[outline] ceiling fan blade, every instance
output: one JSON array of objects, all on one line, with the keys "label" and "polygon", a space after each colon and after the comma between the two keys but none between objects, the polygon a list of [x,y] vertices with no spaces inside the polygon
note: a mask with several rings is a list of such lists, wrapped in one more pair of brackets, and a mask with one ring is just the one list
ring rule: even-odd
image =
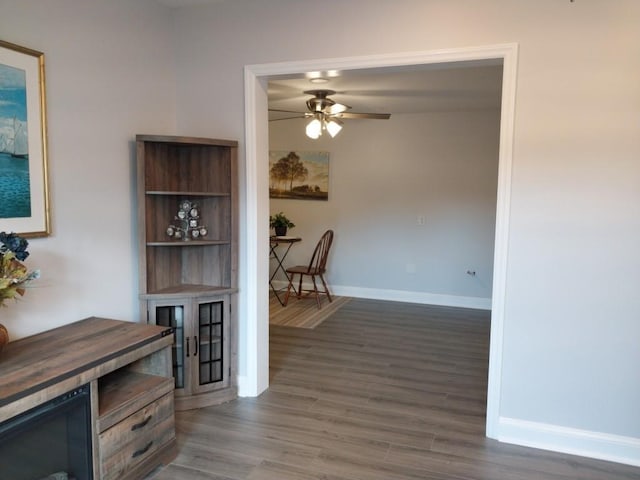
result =
[{"label": "ceiling fan blade", "polygon": [[386,113],[364,113],[348,112],[344,112],[336,115],[336,117],[340,118],[349,119],[389,119],[392,114]]},{"label": "ceiling fan blade", "polygon": [[302,112],[289,110],[277,109],[268,109],[269,112],[289,113],[293,113],[297,114],[302,115],[306,114],[306,112]]},{"label": "ceiling fan blade", "polygon": [[307,118],[307,115],[299,115],[295,116],[292,116],[280,118],[269,119],[269,122],[284,120],[294,119],[303,118]]}]

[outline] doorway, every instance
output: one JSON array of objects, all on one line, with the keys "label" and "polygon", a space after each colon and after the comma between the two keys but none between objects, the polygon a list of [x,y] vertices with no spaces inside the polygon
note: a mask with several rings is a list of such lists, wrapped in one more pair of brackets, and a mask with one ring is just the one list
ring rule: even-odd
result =
[{"label": "doorway", "polygon": [[310,61],[245,66],[245,94],[246,214],[245,223],[247,231],[242,246],[244,266],[240,305],[245,309],[240,312],[241,326],[239,351],[241,374],[239,378],[240,395],[255,396],[268,387],[268,284],[262,280],[268,277],[268,167],[267,84],[270,76],[295,75],[310,71],[379,69],[453,62],[479,62],[498,59],[503,62],[503,73],[494,261],[489,375],[486,434],[495,438],[499,411],[504,310],[509,213],[517,50],[517,45],[505,45],[433,52],[409,53]]}]

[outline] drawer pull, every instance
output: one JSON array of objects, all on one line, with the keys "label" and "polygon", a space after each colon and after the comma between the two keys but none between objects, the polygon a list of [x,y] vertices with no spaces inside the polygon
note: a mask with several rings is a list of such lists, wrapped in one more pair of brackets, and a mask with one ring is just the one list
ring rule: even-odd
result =
[{"label": "drawer pull", "polygon": [[135,458],[144,454],[150,449],[153,443],[153,441],[150,441],[145,447],[141,449],[136,451],[132,454],[132,458]]},{"label": "drawer pull", "polygon": [[131,431],[135,431],[144,427],[148,424],[152,417],[152,415],[151,415],[141,422],[136,424],[131,427]]}]

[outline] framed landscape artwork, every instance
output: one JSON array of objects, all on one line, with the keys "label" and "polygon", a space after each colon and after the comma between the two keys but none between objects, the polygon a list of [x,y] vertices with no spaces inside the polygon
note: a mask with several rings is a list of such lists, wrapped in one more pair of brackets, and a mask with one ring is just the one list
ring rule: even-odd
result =
[{"label": "framed landscape artwork", "polygon": [[269,186],[270,198],[287,199],[320,200],[328,200],[329,166],[329,152],[281,151],[270,151],[269,158]]},{"label": "framed landscape artwork", "polygon": [[43,53],[0,40],[0,231],[15,232],[26,237],[48,236],[50,232],[47,163],[45,103],[44,58]]}]

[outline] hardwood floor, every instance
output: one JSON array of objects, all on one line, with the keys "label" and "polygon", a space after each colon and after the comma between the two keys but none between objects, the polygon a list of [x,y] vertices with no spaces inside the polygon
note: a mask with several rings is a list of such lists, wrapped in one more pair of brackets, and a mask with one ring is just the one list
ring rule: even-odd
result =
[{"label": "hardwood floor", "polygon": [[489,312],[357,299],[353,299],[315,329],[272,326],[270,341],[270,388],[258,398],[243,398],[215,407],[177,413],[179,455],[173,463],[155,475],[153,480],[410,480],[414,479],[535,480],[628,480],[640,478],[640,468],[498,443],[484,436],[489,330]]}]

